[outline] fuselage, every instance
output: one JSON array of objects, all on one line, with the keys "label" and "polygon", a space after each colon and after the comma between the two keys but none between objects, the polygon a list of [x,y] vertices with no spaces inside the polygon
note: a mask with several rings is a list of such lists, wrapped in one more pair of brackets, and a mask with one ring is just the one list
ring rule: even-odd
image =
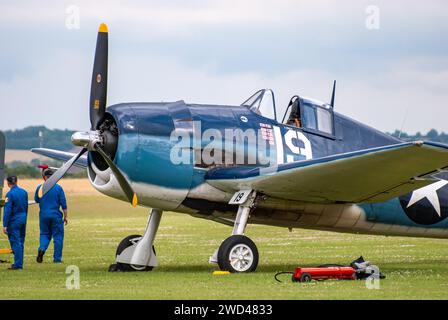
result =
[{"label": "fuselage", "polygon": [[[244,106],[233,106],[189,104],[180,101],[172,103],[130,103],[111,106],[106,111],[117,123],[119,135],[114,161],[128,177],[138,195],[141,205],[185,213],[231,225],[238,207],[227,204],[233,194],[218,189],[207,183],[208,171],[224,166],[266,166],[344,153],[400,143],[397,139],[331,110],[333,126],[331,131],[324,132],[304,126],[283,124],[255,112]],[[271,198],[267,198],[259,202],[251,214],[249,222],[293,228],[310,228],[314,229],[392,235],[404,235],[448,238],[448,189],[442,188],[436,191],[440,201],[440,216],[431,202],[424,198],[410,206],[411,193],[384,203],[368,204],[356,204],[348,203],[326,204],[302,203]],[[120,199],[125,199],[112,174],[90,155],[89,177],[94,187],[105,194]],[[263,145],[251,143],[255,133],[258,142],[262,141]]]}]

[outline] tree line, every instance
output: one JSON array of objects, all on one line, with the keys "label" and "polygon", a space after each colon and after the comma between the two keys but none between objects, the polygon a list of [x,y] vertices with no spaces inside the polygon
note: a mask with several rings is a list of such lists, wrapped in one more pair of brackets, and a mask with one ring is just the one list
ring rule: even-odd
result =
[{"label": "tree line", "polygon": [[396,130],[392,133],[387,133],[402,140],[407,141],[415,141],[419,140],[446,143],[448,144],[448,134],[443,132],[439,132],[435,129],[431,129],[425,134],[420,133],[422,132],[417,132],[416,134],[412,135],[402,132],[401,135],[399,130]]},{"label": "tree line", "polygon": [[61,150],[64,151],[68,151],[72,149],[73,145],[70,138],[74,131],[72,130],[49,129],[44,126],[30,126],[22,129],[4,131],[6,139],[6,148],[9,149],[28,150],[32,148],[37,148],[41,147]]}]

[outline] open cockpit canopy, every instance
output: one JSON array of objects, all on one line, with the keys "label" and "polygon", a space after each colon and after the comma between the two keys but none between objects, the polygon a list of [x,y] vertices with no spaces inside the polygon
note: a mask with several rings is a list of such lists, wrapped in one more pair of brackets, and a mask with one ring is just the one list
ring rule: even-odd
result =
[{"label": "open cockpit canopy", "polygon": [[258,114],[270,119],[277,120],[276,108],[275,101],[275,97],[273,91],[270,89],[261,89],[255,93],[240,105],[248,107],[252,111]]},{"label": "open cockpit canopy", "polygon": [[272,89],[261,89],[255,93],[240,105],[248,107],[252,111],[262,116],[282,123],[287,125],[299,127],[306,130],[327,135],[334,135],[334,122],[333,107],[329,104],[318,101],[313,99],[301,97],[297,95],[293,96],[286,107],[284,114],[282,118],[277,117],[279,113],[276,108],[275,97]]}]

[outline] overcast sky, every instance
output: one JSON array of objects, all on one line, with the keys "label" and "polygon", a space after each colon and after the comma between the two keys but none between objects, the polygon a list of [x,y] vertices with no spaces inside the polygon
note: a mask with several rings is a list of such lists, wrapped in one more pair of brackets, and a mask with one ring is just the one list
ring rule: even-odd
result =
[{"label": "overcast sky", "polygon": [[[298,94],[326,101],[330,99],[332,81],[337,78],[336,110],[384,131],[392,131],[404,125],[404,131],[412,133],[434,129],[448,132],[448,5],[446,0],[404,1],[357,0],[323,1],[273,0],[242,0],[86,1],[17,1],[1,0],[0,8],[0,129],[14,129],[32,125],[45,125],[51,128],[89,129],[88,107],[91,74],[98,24],[104,21],[109,25],[109,81],[108,104],[130,101],[171,101],[183,99],[187,102],[227,104],[237,105],[259,88],[272,88],[276,94],[278,107],[282,111],[290,96]],[[79,26],[76,16],[79,10]]]}]

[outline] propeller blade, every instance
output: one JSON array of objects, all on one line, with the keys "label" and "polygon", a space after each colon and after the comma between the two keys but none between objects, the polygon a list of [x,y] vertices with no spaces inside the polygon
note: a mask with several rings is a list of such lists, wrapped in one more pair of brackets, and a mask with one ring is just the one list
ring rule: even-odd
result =
[{"label": "propeller blade", "polygon": [[65,174],[73,165],[87,150],[88,149],[83,148],[78,154],[74,156],[55,172],[50,178],[45,181],[39,190],[38,195],[39,198],[42,198],[47,192],[51,190],[54,186]]},{"label": "propeller blade", "polygon": [[137,195],[136,194],[122,172],[121,171],[98,144],[95,145],[95,150],[100,154],[109,166],[114,174],[117,180],[132,206],[136,207],[138,203]]},{"label": "propeller blade", "polygon": [[90,114],[91,130],[97,130],[104,116],[106,107],[107,97],[108,50],[108,29],[106,24],[102,23],[99,28],[97,39],[91,85],[90,106]]}]

